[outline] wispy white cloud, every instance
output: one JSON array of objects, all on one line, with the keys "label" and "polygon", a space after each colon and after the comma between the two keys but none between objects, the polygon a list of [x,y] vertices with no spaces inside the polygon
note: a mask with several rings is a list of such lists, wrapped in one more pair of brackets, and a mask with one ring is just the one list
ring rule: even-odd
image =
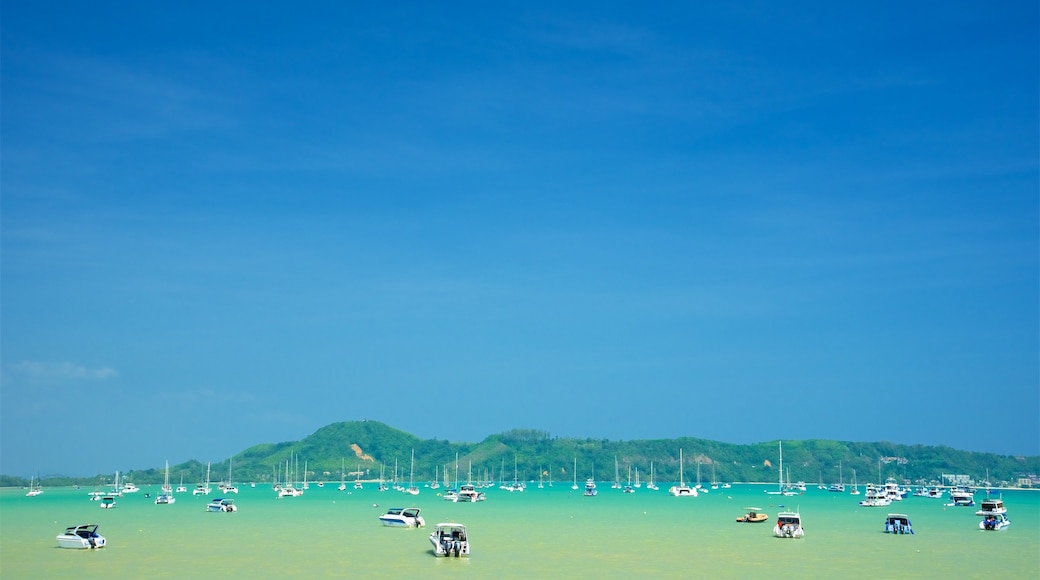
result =
[{"label": "wispy white cloud", "polygon": [[56,383],[76,381],[98,381],[116,378],[120,375],[117,370],[106,366],[92,368],[69,362],[54,362],[22,361],[9,365],[10,374],[14,377],[31,382],[46,383]]}]

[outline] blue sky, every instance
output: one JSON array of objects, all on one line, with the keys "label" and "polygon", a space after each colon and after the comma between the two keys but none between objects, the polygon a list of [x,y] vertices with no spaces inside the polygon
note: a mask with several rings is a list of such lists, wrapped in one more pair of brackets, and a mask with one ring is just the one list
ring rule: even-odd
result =
[{"label": "blue sky", "polygon": [[289,10],[246,3],[21,3],[5,3],[2,25],[2,384],[0,472],[94,474],[196,459],[219,461],[256,443],[296,440],[331,422],[369,417],[426,438],[472,441],[515,427],[544,429],[557,436],[631,439],[694,436],[736,443],[809,438],[931,444],[1010,454],[1040,454],[1038,296],[1038,10],[1035,2],[833,3],[518,4],[297,4]]}]

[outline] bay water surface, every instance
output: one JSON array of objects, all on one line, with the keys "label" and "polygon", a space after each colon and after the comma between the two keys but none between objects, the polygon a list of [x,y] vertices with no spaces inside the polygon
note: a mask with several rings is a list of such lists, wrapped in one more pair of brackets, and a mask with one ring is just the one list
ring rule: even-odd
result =
[{"label": "bay water surface", "polygon": [[[391,577],[408,574],[424,577],[528,577],[794,577],[798,576],[927,578],[1040,577],[1040,493],[1020,489],[1002,492],[1012,526],[1001,532],[980,532],[975,507],[947,507],[944,500],[911,496],[889,507],[859,507],[860,497],[811,488],[802,495],[787,497],[763,494],[776,486],[747,484],[682,499],[642,487],[630,495],[602,484],[596,497],[586,497],[567,482],[539,488],[534,482],[522,493],[488,488],[485,503],[453,503],[442,500],[438,491],[423,487],[417,496],[391,491],[379,492],[373,482],[361,490],[338,491],[336,482],[311,486],[302,497],[278,499],[269,485],[241,485],[239,494],[230,494],[240,509],[231,514],[206,512],[205,505],[220,494],[216,485],[210,497],[180,492],[174,505],[154,505],[160,486],[142,486],[142,491],[117,498],[117,508],[104,510],[88,499],[88,489],[46,488],[43,495],[27,498],[23,489],[0,489],[0,576],[6,579],[73,577],[83,578],[340,577]],[[436,522],[466,523],[473,549],[470,558],[434,558],[428,536]],[[57,549],[55,536],[69,526],[95,522],[109,543],[103,550]],[[388,507],[419,506],[428,526],[423,529],[384,528],[377,519]],[[806,535],[798,540],[773,538],[772,527],[781,505],[801,512]],[[915,535],[883,534],[883,522],[890,511],[910,515]],[[736,523],[747,507],[761,507],[771,517],[765,524]]]}]

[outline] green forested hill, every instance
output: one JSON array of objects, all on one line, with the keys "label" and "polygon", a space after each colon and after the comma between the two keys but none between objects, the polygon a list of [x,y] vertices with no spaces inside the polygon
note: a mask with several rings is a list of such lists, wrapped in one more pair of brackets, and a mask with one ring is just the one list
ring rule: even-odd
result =
[{"label": "green forested hill", "polygon": [[[679,449],[683,449],[686,481],[696,481],[699,463],[701,482],[711,482],[713,465],[718,482],[772,482],[778,479],[778,441],[739,445],[695,438],[619,441],[600,439],[558,438],[540,430],[516,429],[491,436],[476,444],[423,439],[376,421],[352,421],[329,424],[301,441],[257,444],[232,457],[234,478],[237,482],[271,483],[273,478],[283,479],[287,462],[298,463],[298,481],[306,464],[308,481],[340,481],[342,464],[349,474],[360,467],[364,479],[378,479],[382,465],[387,479],[391,479],[396,460],[400,479],[408,483],[411,454],[415,453],[414,482],[428,482],[440,469],[447,468],[453,480],[457,453],[460,477],[465,481],[471,468],[474,481],[488,473],[491,479],[513,480],[514,459],[519,479],[528,481],[551,477],[555,481],[583,480],[594,475],[599,480],[613,480],[616,458],[623,481],[631,465],[645,482],[652,461],[658,482],[675,481],[679,476]],[[1015,485],[1024,475],[1040,473],[1040,458],[961,451],[942,446],[902,445],[887,442],[861,443],[824,440],[783,441],[784,466],[792,481],[822,482],[852,481],[854,472],[860,484],[883,481],[889,477],[914,482],[938,481],[942,474],[964,474],[981,483],[987,476],[994,485]],[[205,476],[206,464],[193,460],[170,468],[172,481],[194,485]],[[131,472],[137,484],[162,483],[162,466]],[[44,485],[94,484],[98,478],[45,477]],[[216,483],[228,475],[228,459],[212,465],[212,480]],[[25,485],[19,478],[3,477],[2,485]]]}]

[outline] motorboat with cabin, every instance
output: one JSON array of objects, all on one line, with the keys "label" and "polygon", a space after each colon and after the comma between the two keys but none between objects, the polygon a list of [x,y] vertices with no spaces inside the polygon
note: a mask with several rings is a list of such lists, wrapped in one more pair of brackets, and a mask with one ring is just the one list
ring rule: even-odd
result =
[{"label": "motorboat with cabin", "polygon": [[800,514],[797,512],[779,512],[777,523],[773,531],[775,537],[782,538],[802,538],[804,535],[804,530],[801,523]]},{"label": "motorboat with cabin", "polygon": [[435,556],[455,557],[470,556],[470,547],[467,532],[465,525],[453,522],[451,523],[439,523],[435,526],[435,530],[430,534],[429,539],[433,547]]},{"label": "motorboat with cabin", "polygon": [[885,523],[885,533],[898,534],[914,534],[913,528],[908,516],[904,514],[890,513],[887,517]]},{"label": "motorboat with cabin", "polygon": [[425,521],[420,515],[420,508],[415,507],[407,508],[402,508],[398,507],[389,509],[386,513],[380,516],[379,519],[383,526],[390,527],[417,528],[425,526]]},{"label": "motorboat with cabin", "polygon": [[595,481],[591,477],[586,481],[585,488],[583,494],[585,496],[596,496],[598,492]]},{"label": "motorboat with cabin", "polygon": [[959,487],[951,490],[949,496],[951,501],[946,504],[946,506],[952,506],[971,507],[975,505],[974,499],[974,495],[964,487]]},{"label": "motorboat with cabin", "polygon": [[736,518],[736,522],[741,523],[761,523],[767,521],[769,518],[768,514],[762,513],[762,508],[754,507],[745,507],[744,509],[748,511],[744,516]]},{"label": "motorboat with cabin", "polygon": [[457,495],[457,502],[462,503],[470,502],[471,503],[478,502],[486,500],[486,494],[483,492],[477,491],[475,485],[469,484],[462,484]]},{"label": "motorboat with cabin", "polygon": [[98,524],[84,524],[82,525],[68,527],[64,532],[56,536],[57,546],[60,548],[83,549],[93,549],[105,547],[106,543],[105,537],[97,533]]},{"label": "motorboat with cabin", "polygon": [[980,516],[984,516],[988,513],[1002,513],[1006,514],[1007,511],[1001,498],[992,498],[981,501],[981,509],[976,512],[976,515]]},{"label": "motorboat with cabin", "polygon": [[999,531],[1007,528],[1011,523],[1007,516],[1006,512],[986,512],[982,514],[983,518],[979,525],[980,530],[987,531]]},{"label": "motorboat with cabin", "polygon": [[230,513],[238,511],[238,506],[235,504],[233,499],[223,498],[214,498],[207,506],[207,511],[212,512],[217,512]]},{"label": "motorboat with cabin", "polygon": [[111,495],[106,495],[101,498],[100,508],[104,509],[108,509],[115,508],[116,506],[115,496]]}]

